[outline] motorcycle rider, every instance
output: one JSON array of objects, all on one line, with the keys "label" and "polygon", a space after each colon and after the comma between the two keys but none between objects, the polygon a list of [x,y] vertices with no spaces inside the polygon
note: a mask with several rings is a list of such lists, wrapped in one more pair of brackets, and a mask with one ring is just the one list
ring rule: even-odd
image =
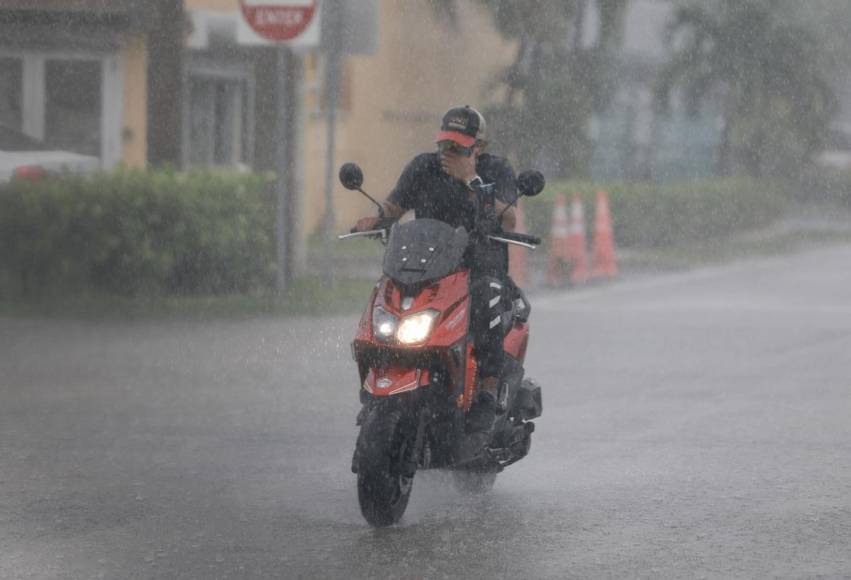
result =
[{"label": "motorcycle rider", "polygon": [[[473,231],[476,213],[475,204],[477,190],[483,187],[494,188],[493,206],[485,209],[489,216],[498,217],[503,231],[514,232],[516,217],[513,204],[517,196],[514,170],[506,159],[484,152],[487,146],[485,120],[480,112],[469,106],[451,108],[444,116],[437,138],[438,151],[418,155],[406,166],[396,185],[383,204],[384,218],[396,220],[409,210],[414,210],[417,218],[429,218],[443,221],[454,227],[464,226],[467,231]],[[490,433],[496,418],[497,398],[503,363],[503,340],[502,315],[510,306],[511,299],[507,275],[508,253],[504,244],[480,240],[466,258],[471,271],[472,328],[479,372],[479,395],[468,416],[467,427],[469,432]],[[372,216],[359,219],[355,228],[362,231],[374,229],[378,223],[379,217]]]}]

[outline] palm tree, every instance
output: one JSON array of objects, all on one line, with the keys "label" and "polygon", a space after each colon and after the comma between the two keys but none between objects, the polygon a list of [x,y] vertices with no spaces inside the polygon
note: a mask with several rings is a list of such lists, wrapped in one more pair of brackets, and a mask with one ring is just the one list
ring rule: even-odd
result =
[{"label": "palm tree", "polygon": [[753,176],[797,168],[819,148],[836,106],[836,99],[821,69],[820,46],[817,40],[801,26],[781,21],[778,12],[779,4],[771,0],[721,0],[717,2],[691,3],[676,10],[670,28],[670,40],[673,50],[671,58],[660,74],[657,85],[657,100],[662,110],[668,110],[672,92],[679,87],[689,112],[696,113],[707,99],[719,97],[724,115],[724,126],[719,154],[719,167],[722,173],[728,173],[740,167]]},{"label": "palm tree", "polygon": [[[490,13],[497,29],[504,38],[517,41],[518,48],[513,62],[498,75],[487,89],[503,96],[484,111],[496,121],[492,137],[513,153],[520,167],[548,160],[561,174],[586,174],[590,163],[591,147],[588,131],[592,114],[604,108],[613,94],[625,13],[629,0],[529,0],[523,3],[512,0],[475,0]],[[437,11],[451,23],[456,19],[458,0],[432,0]],[[599,19],[586,19],[587,12],[595,8]],[[597,30],[587,30],[590,21],[596,22]]]}]

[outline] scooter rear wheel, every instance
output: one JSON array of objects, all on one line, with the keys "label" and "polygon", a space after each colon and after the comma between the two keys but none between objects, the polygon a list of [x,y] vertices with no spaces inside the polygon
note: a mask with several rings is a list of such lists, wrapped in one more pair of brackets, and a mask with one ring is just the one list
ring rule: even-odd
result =
[{"label": "scooter rear wheel", "polygon": [[398,523],[406,509],[412,488],[414,473],[408,473],[408,465],[413,445],[413,438],[400,410],[390,410],[368,418],[363,427],[362,440],[367,442],[366,448],[360,451],[358,461],[358,495],[361,512],[369,524],[375,527],[385,527]]}]

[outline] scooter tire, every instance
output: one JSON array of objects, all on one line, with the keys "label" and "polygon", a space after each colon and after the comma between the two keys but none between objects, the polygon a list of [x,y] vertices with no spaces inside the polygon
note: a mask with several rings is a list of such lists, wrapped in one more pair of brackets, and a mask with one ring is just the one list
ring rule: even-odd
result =
[{"label": "scooter tire", "polygon": [[414,473],[407,473],[409,456],[413,451],[413,438],[400,410],[396,409],[377,413],[369,417],[362,427],[362,441],[368,442],[359,454],[357,487],[359,503],[363,517],[372,527],[386,527],[397,523],[402,517],[406,509],[412,488]]}]

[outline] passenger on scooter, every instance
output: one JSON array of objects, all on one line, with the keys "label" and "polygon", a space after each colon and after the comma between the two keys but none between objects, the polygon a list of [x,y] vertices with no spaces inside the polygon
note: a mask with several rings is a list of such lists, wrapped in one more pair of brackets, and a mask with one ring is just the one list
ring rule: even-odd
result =
[{"label": "passenger on scooter", "polygon": [[[417,218],[429,218],[443,221],[454,227],[462,226],[472,232],[475,222],[475,203],[477,189],[488,184],[494,187],[494,206],[486,209],[492,217],[498,217],[503,231],[514,232],[516,217],[512,205],[517,196],[514,170],[506,159],[483,152],[487,146],[485,118],[475,109],[466,106],[451,109],[444,115],[437,139],[438,151],[418,155],[406,166],[395,187],[383,204],[384,218],[396,220],[409,210],[414,210]],[[467,257],[471,271],[472,325],[480,378],[479,395],[468,416],[468,431],[488,433],[493,427],[497,408],[497,398],[503,363],[503,313],[511,308],[510,283],[507,278],[508,256],[506,247],[501,243],[482,242]],[[359,219],[356,226],[360,232],[376,228],[379,218],[372,216]]]}]

